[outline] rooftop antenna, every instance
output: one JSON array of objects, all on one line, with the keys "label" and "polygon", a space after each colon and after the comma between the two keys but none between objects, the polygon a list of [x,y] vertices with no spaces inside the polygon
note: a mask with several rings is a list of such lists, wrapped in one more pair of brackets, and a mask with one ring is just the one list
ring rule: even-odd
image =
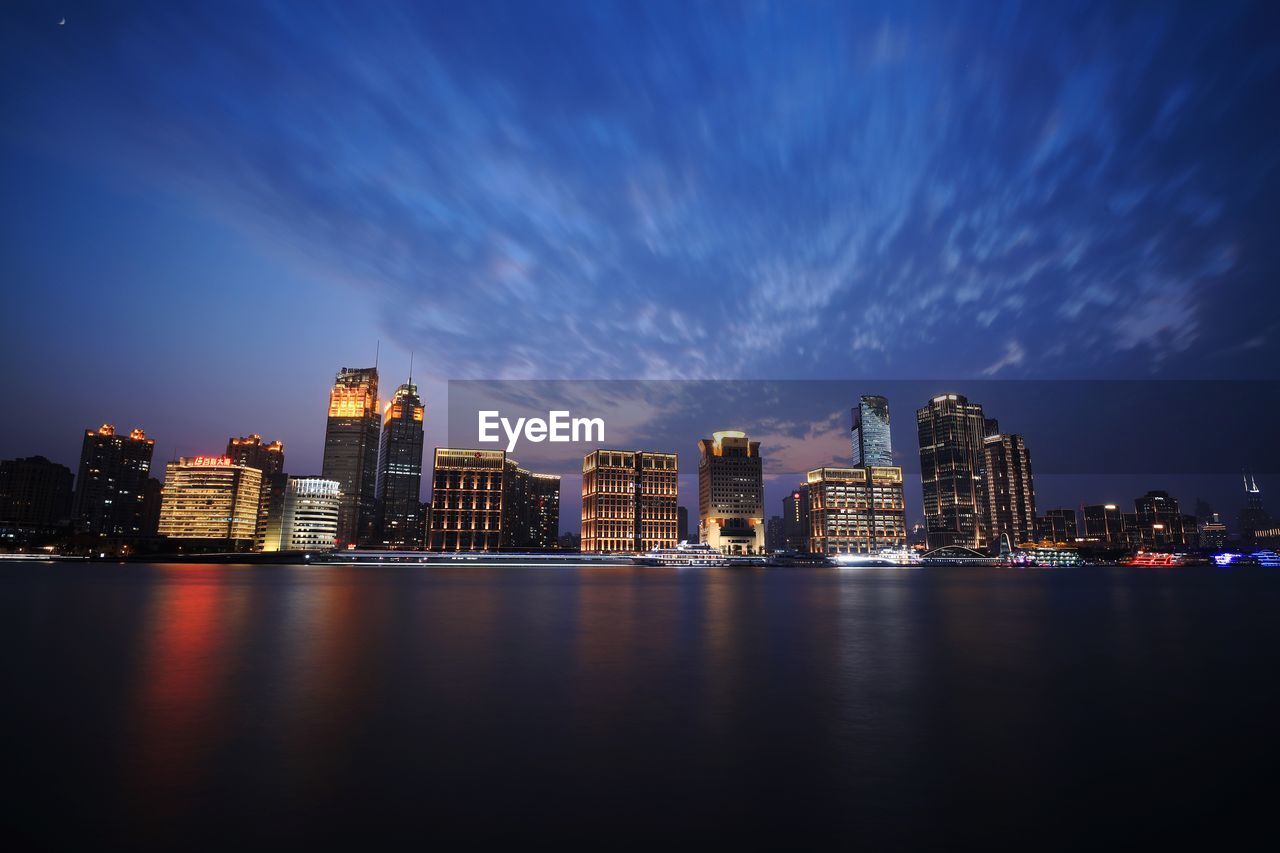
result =
[{"label": "rooftop antenna", "polygon": [[410,362],[408,378],[408,384],[412,387],[412,375],[414,354],[411,350],[410,358]]},{"label": "rooftop antenna", "polygon": [[378,366],[380,357],[380,339],[376,341],[375,358],[375,363],[374,368],[376,372]]}]

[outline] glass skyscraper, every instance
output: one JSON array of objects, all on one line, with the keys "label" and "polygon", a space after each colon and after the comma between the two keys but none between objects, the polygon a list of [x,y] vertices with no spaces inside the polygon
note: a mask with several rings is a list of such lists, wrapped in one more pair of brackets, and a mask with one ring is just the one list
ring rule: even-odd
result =
[{"label": "glass skyscraper", "polygon": [[853,422],[851,436],[853,467],[890,467],[894,465],[891,442],[889,405],[886,397],[875,395],[860,396],[858,407],[852,410]]}]

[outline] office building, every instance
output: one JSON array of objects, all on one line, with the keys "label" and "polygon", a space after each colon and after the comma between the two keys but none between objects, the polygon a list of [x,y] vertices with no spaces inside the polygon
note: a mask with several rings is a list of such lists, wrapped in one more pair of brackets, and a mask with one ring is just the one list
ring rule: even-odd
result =
[{"label": "office building", "polygon": [[256,468],[262,475],[259,510],[254,550],[264,550],[267,527],[272,515],[278,515],[283,503],[287,479],[284,469],[284,447],[281,441],[264,442],[257,433],[246,436],[229,438],[225,454],[235,464]]},{"label": "office building", "polygon": [[503,451],[448,448],[436,448],[434,458],[428,549],[435,551],[485,551],[542,549],[554,547],[559,538],[560,479],[557,475],[539,474],[523,469]]},{"label": "office building", "polygon": [[810,534],[807,551],[829,555],[877,553],[886,548],[905,548],[907,535],[902,470],[892,466],[824,467],[807,472]]},{"label": "office building", "polygon": [[727,430],[713,433],[713,438],[699,440],[699,477],[700,541],[729,554],[762,554],[765,547],[762,465],[759,442],[750,440],[743,431]]},{"label": "office building", "polygon": [[1198,522],[1199,545],[1203,548],[1219,551],[1226,547],[1228,538],[1228,531],[1226,525],[1222,523],[1219,514],[1209,509],[1207,518]]},{"label": "office building", "polygon": [[1133,548],[1153,550],[1164,550],[1185,547],[1196,544],[1194,516],[1184,516],[1180,511],[1178,501],[1165,491],[1153,490],[1135,500],[1135,512],[1128,520],[1126,531],[1127,543]]},{"label": "office building", "polygon": [[67,532],[71,515],[73,476],[69,468],[53,462],[42,456],[0,461],[0,546],[36,544],[46,542]]},{"label": "office building", "polygon": [[681,542],[685,542],[689,541],[689,535],[688,512],[687,508],[683,506],[678,506],[677,511],[677,540]]},{"label": "office building", "polygon": [[1012,544],[1029,543],[1036,539],[1035,496],[1030,453],[1022,436],[1015,434],[995,434],[984,438],[984,475],[986,520],[985,529],[990,542],[1007,533]]},{"label": "office building", "polygon": [[265,551],[329,551],[335,546],[341,502],[340,486],[336,481],[315,477],[289,477],[287,481],[283,499],[278,512],[273,513],[268,522],[263,538]]},{"label": "office building", "polygon": [[322,478],[338,481],[342,495],[337,541],[338,548],[372,543],[375,537],[377,520],[376,503],[377,468],[379,446],[378,375],[376,367],[359,369],[343,367],[337,375],[330,395],[322,468]]},{"label": "office building", "polygon": [[675,453],[613,450],[596,450],[584,456],[582,473],[581,531],[583,552],[610,553],[644,553],[655,548],[672,547],[678,542],[678,459]]},{"label": "office building", "polygon": [[1116,504],[1102,504],[1100,505],[1087,505],[1082,508],[1083,539],[1090,543],[1103,546],[1116,547],[1125,544],[1125,539],[1123,513]]},{"label": "office building", "polygon": [[1054,543],[1074,543],[1079,535],[1077,524],[1077,512],[1072,509],[1060,508],[1047,511],[1044,515],[1037,520],[1037,527],[1036,540]]},{"label": "office building", "polygon": [[398,387],[384,412],[377,473],[376,492],[381,547],[399,550],[420,550],[423,546],[423,507],[420,496],[424,435],[424,406],[411,379]]},{"label": "office building", "polygon": [[919,440],[923,507],[928,548],[954,545],[983,550],[989,541],[986,531],[985,437],[998,433],[998,424],[985,416],[981,405],[971,402],[963,395],[945,394],[934,398],[917,412],[917,427]]},{"label": "office building", "polygon": [[853,467],[871,466],[886,467],[894,465],[891,441],[889,405],[885,396],[865,395],[860,397],[858,407],[852,410],[853,420],[851,435]]},{"label": "office building", "polygon": [[126,435],[118,435],[111,424],[104,424],[96,430],[85,430],[73,500],[72,517],[77,530],[91,536],[125,540],[154,535],[154,499],[157,490],[149,481],[155,442],[139,428]]},{"label": "office building", "polygon": [[783,529],[784,547],[791,551],[804,552],[809,551],[809,485],[805,483],[788,493],[783,499]]},{"label": "office building", "polygon": [[186,540],[211,550],[246,551],[253,547],[257,530],[262,475],[259,469],[235,463],[227,456],[198,456],[167,463],[160,510],[159,534],[173,540]]}]

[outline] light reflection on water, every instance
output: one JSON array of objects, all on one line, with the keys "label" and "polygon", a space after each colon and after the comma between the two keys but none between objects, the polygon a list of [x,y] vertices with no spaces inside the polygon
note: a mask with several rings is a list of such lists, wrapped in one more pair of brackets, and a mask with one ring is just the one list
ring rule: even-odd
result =
[{"label": "light reflection on water", "polygon": [[33,781],[29,816],[66,812],[68,796],[84,821],[47,821],[43,831],[73,835],[83,830],[165,847],[195,831],[211,839],[357,837],[374,825],[394,834],[412,833],[426,820],[442,832],[492,833],[573,828],[585,832],[639,819],[640,831],[723,833],[726,825],[765,838],[823,833],[834,826],[889,842],[914,839],[926,825],[981,836],[974,817],[998,798],[1003,820],[1058,820],[1056,809],[1084,797],[1098,820],[1147,785],[1175,786],[1171,797],[1217,802],[1203,772],[1235,773],[1266,755],[1277,690],[1243,649],[1275,649],[1280,573],[1211,571],[932,569],[928,570],[716,569],[681,571],[621,567],[465,568],[162,565],[18,567],[0,564],[7,683],[31,687],[4,707],[6,730],[15,733],[14,766]]}]

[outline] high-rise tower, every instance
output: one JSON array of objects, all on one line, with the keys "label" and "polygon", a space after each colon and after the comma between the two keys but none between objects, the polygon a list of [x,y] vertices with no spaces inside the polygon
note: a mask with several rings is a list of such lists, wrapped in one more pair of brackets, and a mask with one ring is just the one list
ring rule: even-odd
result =
[{"label": "high-rise tower", "polygon": [[111,424],[104,424],[96,430],[85,430],[72,510],[73,520],[80,531],[105,537],[136,537],[154,535],[147,506],[151,478],[150,473],[155,442],[140,429],[133,430],[128,436],[118,435]]},{"label": "high-rise tower", "polygon": [[384,412],[376,488],[380,535],[379,540],[382,547],[400,550],[421,550],[423,546],[423,512],[420,497],[424,434],[424,407],[410,375],[409,381],[398,387]]},{"label": "high-rise tower", "polygon": [[225,454],[236,464],[254,468],[261,472],[261,482],[259,511],[254,550],[264,550],[267,526],[273,514],[278,514],[282,507],[288,478],[284,471],[284,447],[281,441],[263,442],[261,436],[255,433],[247,436],[229,438]]},{"label": "high-rise tower", "polygon": [[1015,434],[988,435],[984,440],[986,530],[989,541],[995,541],[1002,533],[1008,533],[1012,543],[1016,544],[1036,541],[1036,521],[1035,498],[1030,452],[1022,436]]},{"label": "high-rise tower", "polygon": [[923,505],[929,548],[956,545],[978,549],[985,547],[988,541],[986,532],[985,457],[984,438],[999,431],[996,420],[986,418],[981,405],[969,401],[963,395],[945,394],[933,398],[927,405],[917,411]]},{"label": "high-rise tower", "polygon": [[742,430],[715,431],[712,438],[699,441],[700,458],[699,465],[700,542],[719,548],[727,554],[762,554],[765,548],[762,467],[759,441],[751,441]]},{"label": "high-rise tower", "polygon": [[372,542],[376,531],[376,493],[379,440],[378,383],[377,368],[343,368],[337,374],[330,396],[321,477],[339,482],[342,493],[338,523],[337,546],[341,548]]},{"label": "high-rise tower", "polygon": [[852,410],[853,422],[851,433],[852,454],[854,467],[888,467],[894,464],[891,444],[889,408],[887,398],[876,395],[865,395],[860,397],[858,407]]}]

